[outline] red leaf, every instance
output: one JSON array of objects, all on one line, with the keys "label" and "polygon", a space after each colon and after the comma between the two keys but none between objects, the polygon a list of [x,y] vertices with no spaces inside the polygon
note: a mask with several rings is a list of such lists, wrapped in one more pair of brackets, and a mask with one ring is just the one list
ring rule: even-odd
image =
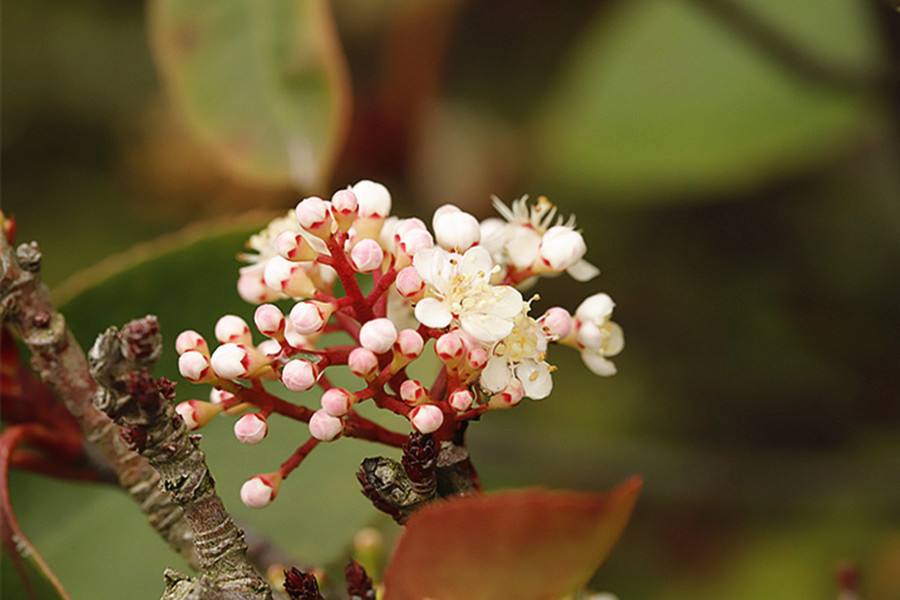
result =
[{"label": "red leaf", "polygon": [[625,528],[642,485],[641,478],[633,477],[608,494],[537,490],[515,491],[457,498],[432,504],[414,513],[401,537],[385,574],[386,600],[474,600],[503,598],[528,599],[557,599],[582,588],[607,556]]}]

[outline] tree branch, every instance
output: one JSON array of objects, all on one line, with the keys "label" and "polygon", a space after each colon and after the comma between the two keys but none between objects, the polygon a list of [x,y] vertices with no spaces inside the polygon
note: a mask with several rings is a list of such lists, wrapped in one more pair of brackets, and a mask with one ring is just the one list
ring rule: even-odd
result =
[{"label": "tree branch", "polygon": [[0,235],[0,320],[11,326],[29,349],[33,368],[42,380],[51,387],[77,421],[86,439],[94,445],[102,458],[116,473],[120,484],[138,504],[148,517],[149,522],[169,544],[193,566],[198,564],[194,554],[190,528],[184,520],[181,508],[157,487],[158,475],[145,459],[130,450],[119,437],[118,430],[107,416],[92,406],[96,387],[83,351],[68,329],[64,318],[51,303],[47,289],[40,279],[41,253],[36,243],[21,244],[15,252],[5,238]]},{"label": "tree branch", "polygon": [[199,578],[188,578],[167,570],[165,600],[196,600],[228,599],[235,600],[271,600],[271,589],[247,558],[247,546],[243,534],[233,521],[216,492],[214,482],[199,446],[200,436],[190,436],[182,420],[174,410],[174,384],[165,378],[155,379],[148,371],[161,354],[161,338],[156,317],[150,316],[127,323],[120,331],[112,326],[98,337],[89,354],[91,373],[99,385],[94,404],[118,424],[139,453],[159,472],[162,487],[182,509],[193,534],[193,542],[201,571]]}]

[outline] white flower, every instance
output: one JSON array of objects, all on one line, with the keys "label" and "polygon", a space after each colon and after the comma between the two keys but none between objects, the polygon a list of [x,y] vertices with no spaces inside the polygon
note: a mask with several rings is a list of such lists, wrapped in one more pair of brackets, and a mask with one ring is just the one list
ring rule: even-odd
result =
[{"label": "white flower", "polygon": [[357,211],[360,217],[376,217],[385,218],[390,214],[391,206],[391,195],[385,186],[379,183],[368,180],[361,180],[350,188],[356,197],[358,205]]},{"label": "white flower", "polygon": [[[548,246],[545,257],[551,265],[568,264],[559,270],[564,270],[577,281],[587,281],[599,274],[599,270],[582,258],[584,253],[578,244],[578,240],[569,233],[582,237],[574,231],[575,223],[574,215],[566,220],[557,216],[557,208],[545,197],[541,196],[535,204],[529,206],[527,196],[523,196],[508,207],[497,197],[493,198],[494,207],[508,222],[506,230],[502,231],[496,229],[496,225],[490,225],[493,229],[491,245],[496,245],[503,241],[504,261],[520,270],[531,268],[542,257],[542,239]],[[555,244],[554,240],[564,229],[568,233]],[[548,240],[543,239],[546,233],[556,230]],[[567,247],[565,242],[572,242],[575,246]]]},{"label": "white flower", "polygon": [[481,375],[480,382],[482,387],[489,392],[498,394],[516,380],[520,381],[526,396],[536,400],[546,398],[552,390],[552,367],[544,361],[548,340],[541,325],[523,311],[516,320],[511,333],[491,348],[491,355]]},{"label": "white flower", "polygon": [[607,359],[620,353],[624,346],[624,335],[621,327],[610,319],[615,304],[608,295],[603,293],[598,293],[584,300],[575,312],[575,338],[580,349],[582,358],[588,368],[594,373],[601,376],[610,376],[616,373],[615,363]]},{"label": "white flower", "polygon": [[427,284],[425,297],[415,305],[415,315],[419,322],[429,327],[441,329],[458,320],[462,329],[483,343],[492,343],[508,335],[512,329],[515,318],[522,309],[523,301],[520,292],[509,286],[491,286],[490,279],[493,266],[489,252],[485,249],[477,246],[470,249],[463,255],[448,252],[440,248],[422,250],[415,255],[413,264],[423,281]]},{"label": "white flower", "polygon": [[469,214],[450,204],[442,206],[435,211],[432,223],[436,239],[439,245],[448,250],[453,250],[459,252],[464,252],[479,242],[481,235],[481,228],[476,218]]}]

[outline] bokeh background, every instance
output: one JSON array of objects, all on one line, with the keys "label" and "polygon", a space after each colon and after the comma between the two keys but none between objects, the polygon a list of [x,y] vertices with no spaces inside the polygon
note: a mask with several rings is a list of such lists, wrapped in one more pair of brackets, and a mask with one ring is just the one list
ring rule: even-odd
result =
[{"label": "bokeh background", "polygon": [[[226,311],[253,314],[234,294],[235,254],[264,211],[284,211],[306,193],[326,193],[365,177],[388,184],[398,213],[424,214],[451,201],[482,217],[491,215],[489,196],[547,195],[567,213],[576,212],[602,276],[587,285],[561,278],[542,285],[540,306],[576,306],[579,299],[601,289],[614,296],[627,341],[616,378],[590,376],[575,353],[557,352],[556,392],[549,400],[488,417],[470,431],[473,456],[489,489],[534,485],[604,490],[631,473],[644,474],[646,488],[628,530],[592,586],[627,599],[786,599],[835,597],[835,571],[845,560],[860,566],[864,598],[900,599],[900,18],[891,0],[567,0],[333,0],[330,17],[317,2],[33,0],[5,3],[2,25],[2,206],[18,218],[20,240],[39,239],[45,255],[45,275],[83,344],[109,324],[154,311],[170,339],[188,325],[210,334],[216,316]],[[23,527],[76,598],[158,598],[164,566],[179,566],[127,499],[114,490],[17,475],[12,498]],[[324,564],[343,553],[354,530],[380,520],[357,492],[353,472],[360,458],[379,450],[350,440],[323,448],[286,483],[272,508],[254,513],[241,506],[236,491],[246,476],[273,468],[305,434],[293,423],[279,423],[260,447],[238,447],[227,422],[216,422],[204,440],[222,497],[240,518],[303,560]],[[159,371],[174,375],[174,352],[169,352]],[[198,394],[183,383],[182,398]]]}]

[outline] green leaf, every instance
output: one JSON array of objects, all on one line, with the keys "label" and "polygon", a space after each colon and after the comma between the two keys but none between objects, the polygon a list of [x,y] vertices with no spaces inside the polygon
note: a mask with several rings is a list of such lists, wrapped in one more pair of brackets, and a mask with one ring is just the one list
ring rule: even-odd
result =
[{"label": "green leaf", "polygon": [[[211,339],[216,318],[230,312],[251,320],[254,307],[241,301],[235,290],[238,263],[234,258],[251,232],[258,230],[268,218],[258,215],[207,228],[197,227],[159,242],[144,245],[74,278],[86,281],[80,286],[69,284],[63,294],[70,298],[60,307],[81,344],[88,347],[96,335],[107,327],[151,312],[159,316],[166,346],[157,373],[179,381],[174,341],[178,331],[193,327]],[[277,500],[263,511],[246,508],[239,500],[239,487],[250,475],[273,470],[309,436],[305,425],[273,416],[266,441],[256,446],[241,445],[232,435],[233,417],[220,417],[204,428],[201,446],[205,451],[220,494],[231,514],[305,564],[324,564],[345,554],[353,534],[379,516],[359,491],[354,472],[363,458],[376,455],[396,456],[396,452],[365,442],[348,439],[320,446],[295,473],[283,483]],[[13,504],[19,508],[20,523],[74,598],[121,599],[123,590],[142,590],[142,596],[161,592],[163,568],[188,568],[158,537],[130,498],[110,486],[74,484],[13,472]],[[177,387],[179,399],[206,398],[209,388],[180,382]],[[318,403],[315,391],[292,397],[310,407]],[[334,376],[339,385],[351,385],[352,375],[338,371]],[[363,413],[384,423],[385,415],[375,415],[365,406]],[[395,419],[386,424],[399,431],[404,425]]]},{"label": "green leaf", "polygon": [[[776,65],[744,41],[690,3],[665,0],[644,0],[621,4],[619,12],[602,11],[577,45],[567,71],[540,114],[536,133],[539,169],[534,180],[551,181],[584,194],[587,201],[607,203],[645,201],[715,193],[724,189],[756,184],[770,177],[787,174],[833,155],[879,117],[860,95],[815,86]],[[743,0],[748,7],[811,52],[842,64],[859,64],[866,69],[878,60],[873,46],[863,5],[849,0],[826,3],[813,1]]]},{"label": "green leaf", "polygon": [[350,110],[349,79],[327,0],[154,0],[150,5],[150,35],[155,58],[169,95],[198,139],[207,144],[234,173],[257,184],[313,187],[325,183],[344,138]]},{"label": "green leaf", "polygon": [[558,598],[581,589],[612,549],[627,524],[642,485],[640,478],[632,478],[608,494],[531,490],[462,497],[434,503],[416,512],[408,523],[385,574],[386,600],[415,600],[423,598],[438,598],[442,600],[486,600],[498,598]]}]

